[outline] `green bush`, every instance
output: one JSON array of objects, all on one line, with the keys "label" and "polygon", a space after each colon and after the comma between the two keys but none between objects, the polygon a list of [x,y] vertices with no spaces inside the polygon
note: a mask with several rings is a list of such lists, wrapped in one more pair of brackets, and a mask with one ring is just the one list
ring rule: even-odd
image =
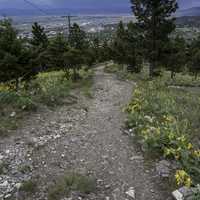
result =
[{"label": "green bush", "polygon": [[105,72],[108,73],[116,73],[123,70],[123,67],[117,64],[110,64],[112,65],[107,65],[104,69]]},{"label": "green bush", "polygon": [[80,174],[74,173],[67,173],[63,178],[59,180],[53,188],[54,189],[50,189],[50,191],[48,195],[48,199],[51,200],[58,200],[62,198],[63,197],[68,197],[72,191],[79,192],[80,192],[83,194],[88,194],[94,191],[95,191],[96,186],[95,186],[96,184],[94,179]]},{"label": "green bush", "polygon": [[28,180],[23,182],[21,187],[20,190],[21,191],[28,193],[34,193],[36,191],[37,185],[35,181],[31,180]]},{"label": "green bush", "polygon": [[1,106],[10,105],[14,108],[25,110],[32,110],[36,109],[36,105],[31,98],[31,97],[26,94],[22,93],[18,93],[13,91],[3,91],[5,92],[0,92],[0,104]]}]

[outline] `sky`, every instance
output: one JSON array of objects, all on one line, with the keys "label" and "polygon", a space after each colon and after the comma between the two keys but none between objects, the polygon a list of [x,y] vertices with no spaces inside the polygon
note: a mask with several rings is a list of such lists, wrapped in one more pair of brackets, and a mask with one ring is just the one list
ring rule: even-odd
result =
[{"label": "sky", "polygon": [[[97,9],[97,8],[101,9],[110,7],[113,8],[129,8],[130,4],[129,0],[80,0],[27,0],[43,8],[63,8],[82,9],[90,9],[94,8]],[[0,0],[0,9],[5,8],[13,8],[30,9],[31,7],[30,5],[24,2],[24,0]],[[179,2],[179,8],[184,9],[192,7],[200,6],[200,0],[178,0]]]}]

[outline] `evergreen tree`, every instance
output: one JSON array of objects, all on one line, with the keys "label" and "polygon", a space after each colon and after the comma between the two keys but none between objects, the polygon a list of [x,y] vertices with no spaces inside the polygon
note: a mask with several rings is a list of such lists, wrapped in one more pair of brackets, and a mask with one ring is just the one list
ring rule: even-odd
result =
[{"label": "evergreen tree", "polygon": [[117,29],[112,46],[112,48],[113,60],[117,63],[122,65],[126,64],[126,44],[125,46],[126,38],[126,32],[123,22],[121,21],[118,25]]},{"label": "evergreen tree", "polygon": [[91,44],[91,48],[90,46],[91,50],[92,52],[93,50],[94,54],[96,61],[99,61],[100,57],[100,42],[99,37],[96,37],[92,39]]},{"label": "evergreen tree", "polygon": [[48,39],[46,33],[44,32],[44,28],[40,26],[37,22],[35,22],[32,27],[32,30],[33,38],[31,42],[32,45],[38,47],[46,48],[48,44]]},{"label": "evergreen tree", "polygon": [[165,53],[165,57],[164,62],[167,69],[171,71],[171,78],[174,79],[175,75],[180,72],[183,71],[186,61],[186,43],[184,39],[178,36],[175,38],[170,40],[165,47],[166,49]]},{"label": "evergreen tree", "polygon": [[79,51],[81,50],[71,48],[68,52],[64,53],[64,57],[66,65],[68,69],[72,69],[73,71],[73,77],[72,77],[75,82],[79,77],[78,72],[77,72],[81,67],[81,66],[83,63],[84,62],[83,57],[82,51]]},{"label": "evergreen tree", "polygon": [[141,58],[142,51],[141,44],[142,38],[137,26],[134,23],[130,22],[127,26],[127,28],[125,28],[122,22],[120,22],[117,29],[114,39],[112,47],[113,60],[117,63],[123,65],[127,65],[128,70],[132,72],[136,72],[137,73],[141,71],[142,65],[142,56]]},{"label": "evergreen tree", "polygon": [[33,66],[36,66],[38,71],[42,71],[46,70],[48,63],[47,64],[48,59],[46,59],[46,50],[48,46],[48,39],[43,27],[42,27],[36,22],[35,22],[32,27],[32,32],[33,38],[30,42],[32,46],[31,48],[31,52],[32,56],[31,63]]},{"label": "evergreen tree", "polygon": [[55,69],[59,70],[62,69],[66,70],[67,68],[65,63],[64,54],[69,50],[69,46],[67,41],[62,34],[58,34],[50,43],[47,49],[44,53],[42,57],[45,63],[46,62],[48,64],[48,68],[55,70]]},{"label": "evergreen tree", "polygon": [[188,61],[189,59],[188,66],[189,70],[195,77],[196,79],[197,77],[200,72],[200,35],[195,39],[193,40],[189,47],[188,56]]},{"label": "evergreen tree", "polygon": [[91,48],[89,48],[85,51],[83,55],[84,59],[84,64],[86,64],[89,69],[94,63],[95,63],[98,58],[97,58],[94,50],[92,49],[94,48],[89,47]]},{"label": "evergreen tree", "polygon": [[169,34],[175,29],[174,20],[176,20],[170,16],[176,11],[176,10],[178,6],[176,0],[131,0],[132,5],[132,9],[137,19],[137,25],[142,29],[144,37],[144,42],[146,51],[146,57],[148,60],[150,64],[150,77],[154,76],[154,72],[158,69],[163,58],[163,56],[161,52],[163,52],[162,49],[165,43],[168,42],[169,38]]},{"label": "evergreen tree", "polygon": [[78,24],[74,23],[72,27],[71,26],[69,36],[68,38],[69,44],[72,48],[76,49],[83,50],[87,48],[88,48],[88,43],[86,39],[86,33],[82,30],[81,29]]},{"label": "evergreen tree", "polygon": [[25,47],[22,40],[17,38],[17,34],[16,30],[12,27],[12,24],[10,20],[5,20],[0,22],[0,82],[14,81],[16,86],[16,91],[18,88],[20,79],[27,80],[28,80],[35,75],[35,74],[30,63],[30,54],[29,50]]},{"label": "evergreen tree", "polygon": [[103,41],[102,42],[102,43],[99,49],[99,61],[102,62],[108,61],[112,58],[111,53],[111,48],[109,42],[110,41],[105,40]]},{"label": "evergreen tree", "polygon": [[189,67],[190,72],[192,72],[194,74],[195,78],[196,80],[198,76],[198,75],[200,72],[200,49],[196,49],[195,53],[192,55],[191,60]]},{"label": "evergreen tree", "polygon": [[141,33],[137,26],[132,22],[130,22],[129,24],[128,22],[127,28],[125,41],[126,49],[126,63],[128,66],[128,70],[131,72],[139,73],[142,69],[142,64],[143,58],[142,60],[143,50],[143,43],[142,45],[143,38]]}]

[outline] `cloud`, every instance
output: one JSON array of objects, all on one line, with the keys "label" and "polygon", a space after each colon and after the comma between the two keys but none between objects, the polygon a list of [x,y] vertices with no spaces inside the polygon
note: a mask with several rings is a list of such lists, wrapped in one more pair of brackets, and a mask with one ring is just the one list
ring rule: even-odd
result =
[{"label": "cloud", "polygon": [[[114,8],[118,8],[122,7],[122,8],[126,7],[130,7],[130,0],[83,0],[28,0],[31,2],[39,6],[50,6],[54,8],[64,7],[65,8],[74,8],[78,9],[85,8],[93,8],[97,9],[99,6],[100,10],[102,8],[106,8],[110,7]],[[30,8],[30,5],[29,5],[22,0],[0,0],[0,8]],[[200,6],[200,0],[178,0],[180,5],[180,8],[187,8],[189,7]]]}]

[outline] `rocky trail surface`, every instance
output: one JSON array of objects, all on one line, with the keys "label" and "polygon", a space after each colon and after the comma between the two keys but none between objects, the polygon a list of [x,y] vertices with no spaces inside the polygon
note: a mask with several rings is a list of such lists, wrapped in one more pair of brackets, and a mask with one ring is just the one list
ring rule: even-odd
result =
[{"label": "rocky trail surface", "polygon": [[[0,176],[0,200],[4,199],[31,200],[43,200],[47,199],[47,191],[58,177],[71,170],[94,177],[97,183],[97,189],[91,194],[81,197],[63,198],[78,200],[78,199],[97,200],[126,200],[130,199],[143,200],[167,200],[169,196],[167,190],[155,171],[155,167],[148,164],[143,155],[133,142],[128,135],[124,134],[123,127],[125,115],[121,110],[130,100],[134,84],[129,82],[120,80],[113,74],[105,74],[102,67],[98,67],[95,72],[93,91],[93,98],[89,99],[79,95],[78,102],[72,106],[65,105],[53,110],[47,110],[40,112],[34,114],[24,122],[23,127],[19,128],[11,137],[0,139],[0,163],[4,171]],[[37,189],[34,194],[23,196],[18,191],[23,180],[35,179],[37,184]]]}]

